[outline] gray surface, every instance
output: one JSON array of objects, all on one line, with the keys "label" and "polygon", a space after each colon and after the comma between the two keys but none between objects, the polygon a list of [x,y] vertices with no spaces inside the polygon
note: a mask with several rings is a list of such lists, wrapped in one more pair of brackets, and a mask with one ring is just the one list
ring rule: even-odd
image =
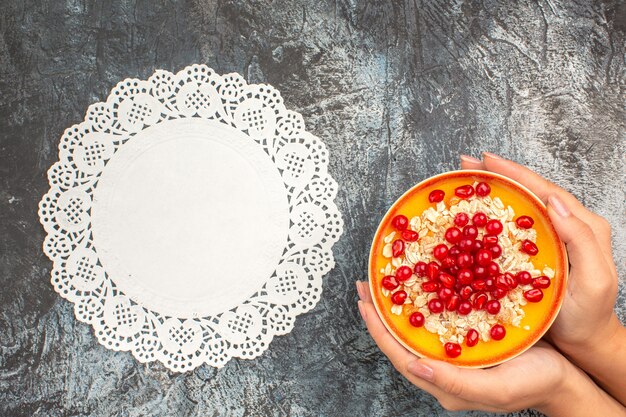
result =
[{"label": "gray surface", "polygon": [[[365,274],[368,245],[382,213],[406,188],[427,176],[457,167],[458,152],[475,154],[489,149],[526,164],[573,192],[591,208],[608,217],[614,229],[614,251],[621,278],[618,311],[623,321],[626,313],[625,244],[624,78],[625,9],[623,3],[543,0],[512,6],[506,1],[380,1],[370,4],[354,1],[210,1],[2,0],[0,8],[0,409],[1,416],[311,416],[424,416],[449,415],[427,394],[416,389],[399,377],[366,333],[357,313],[353,281]],[[72,306],[55,294],[49,282],[51,264],[40,250],[44,235],[36,214],[38,200],[47,189],[46,170],[57,158],[57,144],[64,129],[81,120],[89,103],[104,100],[113,86],[124,77],[148,77],[157,67],[176,71],[191,63],[206,63],[219,72],[239,71],[251,82],[268,82],[280,89],[288,107],[303,113],[308,129],[321,138],[331,151],[330,170],[341,186],[337,200],[345,220],[345,234],[335,248],[337,267],[325,277],[323,299],[313,311],[298,318],[292,333],[274,340],[266,353],[255,361],[233,360],[221,371],[206,367],[184,375],[171,374],[158,364],[140,365],[127,353],[110,352],[98,344],[89,327],[74,320]]]}]

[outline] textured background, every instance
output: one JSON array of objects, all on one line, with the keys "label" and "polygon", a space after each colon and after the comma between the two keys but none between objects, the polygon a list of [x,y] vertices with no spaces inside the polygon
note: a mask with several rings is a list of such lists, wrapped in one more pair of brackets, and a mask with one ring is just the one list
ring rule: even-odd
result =
[{"label": "textured background", "polygon": [[[577,0],[495,1],[390,0],[371,2],[343,0],[174,1],[158,0],[0,0],[0,416],[414,416],[448,415],[433,398],[404,381],[375,347],[358,316],[353,281],[365,274],[368,247],[377,223],[388,206],[408,187],[427,176],[457,167],[459,152],[476,155],[488,149],[530,166],[575,193],[587,206],[607,217],[613,226],[614,252],[621,279],[617,308],[622,320],[626,317],[625,141],[624,72],[626,13],[623,2]],[[88,326],[76,322],[71,305],[57,296],[49,283],[51,264],[40,250],[44,235],[36,214],[39,198],[48,188],[46,170],[57,158],[58,141],[65,128],[82,120],[89,103],[104,100],[115,83],[127,77],[147,78],[156,68],[177,71],[190,63],[206,63],[220,73],[238,71],[251,82],[269,82],[281,91],[288,107],[304,114],[308,129],[321,138],[332,152],[330,170],[341,186],[337,201],[345,219],[345,234],[335,247],[337,267],[325,277],[323,299],[313,311],[298,318],[292,334],[275,339],[266,353],[255,361],[233,360],[220,371],[205,366],[183,376],[167,372],[160,364],[141,365],[128,354],[111,352],[99,345]]]}]

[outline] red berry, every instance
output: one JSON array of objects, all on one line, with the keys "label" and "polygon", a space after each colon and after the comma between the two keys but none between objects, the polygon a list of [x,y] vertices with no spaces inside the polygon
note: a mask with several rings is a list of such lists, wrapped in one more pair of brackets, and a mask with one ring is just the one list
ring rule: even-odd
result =
[{"label": "red berry", "polygon": [[538,253],[538,249],[536,245],[536,244],[529,240],[524,240],[521,245],[521,251],[526,253],[532,256],[536,255]]},{"label": "red berry", "polygon": [[425,277],[426,275],[426,271],[427,265],[425,262],[421,261],[420,261],[416,263],[414,269],[415,274],[419,277]]},{"label": "red berry", "polygon": [[462,227],[468,224],[469,220],[469,216],[465,213],[459,213],[455,216],[454,221],[455,225],[459,227]]},{"label": "red berry", "polygon": [[481,249],[476,253],[475,258],[476,263],[481,266],[488,266],[489,264],[492,260],[492,254],[489,250],[485,249]]},{"label": "red berry", "polygon": [[399,267],[396,271],[395,276],[398,281],[402,282],[408,280],[411,276],[413,272],[411,268],[408,266],[404,265]]},{"label": "red berry", "polygon": [[534,278],[532,281],[532,286],[535,288],[539,288],[544,289],[549,287],[551,282],[549,278],[546,276],[539,276],[541,277]]},{"label": "red berry", "polygon": [[463,229],[463,236],[464,236],[471,239],[475,239],[478,235],[478,230],[476,226],[472,225],[466,225]]},{"label": "red berry", "polygon": [[439,189],[438,189],[431,191],[428,198],[431,203],[436,203],[440,202],[444,199],[445,193],[445,192]]},{"label": "red berry", "polygon": [[487,183],[483,182],[479,182],[476,186],[476,194],[479,196],[484,197],[490,194],[491,190],[491,188]]},{"label": "red berry", "polygon": [[450,256],[448,256],[442,260],[441,261],[441,265],[442,269],[444,269],[448,270],[456,265],[456,259]]},{"label": "red berry", "polygon": [[449,248],[448,255],[456,258],[457,255],[461,253],[461,251],[458,245],[454,245]]},{"label": "red berry", "polygon": [[437,260],[441,260],[445,258],[446,257],[448,253],[448,249],[447,245],[443,244],[439,244],[433,248],[433,255]]},{"label": "red berry", "polygon": [[483,249],[483,245],[482,241],[478,240],[474,240],[472,243],[472,253],[475,253],[482,249]]},{"label": "red berry", "polygon": [[521,271],[516,274],[516,278],[517,282],[521,285],[527,285],[531,283],[532,279],[532,277],[530,273],[526,271]]},{"label": "red berry", "polygon": [[463,300],[468,300],[471,296],[473,293],[472,287],[468,285],[461,288],[459,292],[460,295]]},{"label": "red berry", "polygon": [[392,294],[391,299],[394,304],[399,305],[403,305],[407,297],[407,293],[402,290],[400,290]]},{"label": "red berry", "polygon": [[451,275],[445,272],[440,272],[438,276],[439,280],[443,286],[449,288],[453,288],[455,283],[455,278]]},{"label": "red berry", "polygon": [[394,276],[392,276],[388,275],[388,276],[383,277],[381,283],[384,288],[388,290],[392,290],[396,289],[399,285],[399,284]]},{"label": "red berry", "polygon": [[487,265],[488,274],[493,276],[499,274],[500,270],[500,268],[498,264],[496,262],[492,261]]},{"label": "red berry", "polygon": [[421,286],[424,292],[437,292],[440,286],[439,282],[433,281],[422,282]]},{"label": "red berry", "polygon": [[425,319],[424,315],[420,312],[415,312],[410,315],[409,320],[410,324],[415,327],[421,327],[425,324]]},{"label": "red berry", "polygon": [[488,313],[493,315],[497,314],[500,310],[501,309],[501,305],[499,301],[497,300],[491,300],[486,303],[486,304],[485,308]]},{"label": "red berry", "polygon": [[483,243],[485,247],[490,247],[498,244],[498,236],[492,235],[484,235],[483,238]]},{"label": "red berry", "polygon": [[488,218],[485,214],[481,212],[477,212],[472,218],[472,222],[475,226],[479,227],[483,227],[487,224],[488,220]]},{"label": "red berry", "polygon": [[474,308],[478,310],[482,309],[485,305],[488,300],[488,298],[487,294],[483,293],[479,293],[475,296],[474,301]]},{"label": "red berry", "polygon": [[499,220],[495,219],[491,219],[493,220],[489,220],[485,226],[485,230],[487,234],[494,235],[499,235],[503,230],[503,226],[502,224]]},{"label": "red berry", "polygon": [[529,216],[524,215],[519,217],[516,220],[516,225],[520,228],[524,229],[528,229],[532,227],[534,223],[534,220]]},{"label": "red berry", "polygon": [[471,270],[467,268],[463,268],[458,272],[457,276],[457,280],[460,284],[465,285],[467,285],[471,283],[473,279],[474,275],[472,271]]},{"label": "red berry", "polygon": [[497,340],[501,340],[505,337],[506,333],[506,329],[501,325],[500,324],[496,324],[491,328],[490,333],[492,339]]},{"label": "red berry", "polygon": [[456,263],[456,265],[460,267],[461,268],[467,268],[472,266],[474,262],[474,259],[470,254],[466,253],[462,253],[457,256]]},{"label": "red berry", "polygon": [[461,346],[457,343],[453,343],[449,342],[444,345],[444,347],[445,351],[448,357],[455,358],[461,355]]},{"label": "red berry", "polygon": [[472,347],[476,345],[479,341],[479,334],[477,330],[473,329],[469,329],[466,336],[466,344],[468,347]]},{"label": "red berry", "polygon": [[475,279],[476,278],[484,278],[488,276],[488,272],[487,268],[479,265],[475,265],[473,269]]},{"label": "red berry", "polygon": [[410,242],[415,242],[419,237],[419,233],[411,230],[405,230],[401,232],[401,236],[403,240]]},{"label": "red berry", "polygon": [[491,291],[491,294],[494,299],[500,299],[504,297],[508,292],[506,289],[500,288],[496,288],[495,290]]},{"label": "red berry", "polygon": [[471,288],[476,291],[481,291],[485,289],[486,289],[486,281],[482,279],[475,279],[471,284]]},{"label": "red berry", "polygon": [[463,252],[467,252],[468,253],[472,251],[474,240],[471,238],[464,237],[459,241],[458,245],[459,249]]},{"label": "red berry", "polygon": [[453,244],[458,243],[462,236],[461,230],[455,227],[452,227],[447,229],[444,235],[445,239],[449,242]]},{"label": "red berry", "polygon": [[524,298],[525,298],[530,302],[537,302],[541,301],[543,297],[543,293],[541,289],[535,288],[533,288],[523,293]]},{"label": "red berry", "polygon": [[449,288],[443,287],[444,288],[440,288],[437,292],[437,296],[442,300],[445,301],[449,299],[454,293],[454,291],[453,290]]},{"label": "red berry", "polygon": [[455,194],[457,197],[465,199],[470,197],[474,195],[475,191],[473,187],[470,185],[463,185],[465,186],[460,186],[455,189]]},{"label": "red berry", "polygon": [[472,304],[468,301],[462,301],[457,308],[457,310],[458,314],[462,315],[466,315],[470,313],[472,310]]},{"label": "red berry", "polygon": [[429,310],[433,313],[440,313],[442,312],[444,308],[444,304],[439,299],[435,298],[428,302],[428,306]]},{"label": "red berry", "polygon": [[500,245],[492,245],[494,246],[490,246],[488,249],[492,254],[493,259],[495,259],[501,256],[502,252],[502,247],[501,249]]},{"label": "red berry", "polygon": [[460,303],[460,298],[458,295],[454,294],[446,301],[445,306],[446,310],[451,311],[455,311],[458,307]]},{"label": "red berry", "polygon": [[440,266],[437,262],[433,261],[432,261],[427,264],[426,271],[426,276],[431,280],[435,280],[437,277],[440,270]]},{"label": "red berry", "polygon": [[408,219],[406,216],[402,215],[396,215],[392,220],[392,226],[398,230],[402,231],[406,229],[409,223]]},{"label": "red berry", "polygon": [[392,245],[392,253],[393,257],[397,257],[401,256],[404,252],[404,241],[400,240],[395,240]]}]

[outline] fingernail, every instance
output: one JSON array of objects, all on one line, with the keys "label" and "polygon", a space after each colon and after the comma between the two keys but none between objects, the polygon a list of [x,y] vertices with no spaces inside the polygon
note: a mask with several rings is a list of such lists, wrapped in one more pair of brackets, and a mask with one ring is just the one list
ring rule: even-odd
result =
[{"label": "fingernail", "polygon": [[365,297],[363,286],[362,287],[363,283],[360,281],[356,281],[356,287],[358,295],[360,300],[363,300]]},{"label": "fingernail", "polygon": [[460,155],[461,160],[472,163],[481,163],[481,160],[478,159],[471,156],[465,155],[461,154],[463,155]]},{"label": "fingernail", "polygon": [[503,158],[495,154],[488,152],[483,152],[483,156],[488,157],[494,159],[503,159]]},{"label": "fingernail", "polygon": [[410,373],[421,378],[425,380],[431,381],[433,378],[433,369],[419,361],[414,361],[409,364],[407,368]]},{"label": "fingernail", "polygon": [[548,202],[549,204],[559,216],[564,217],[570,216],[571,212],[570,211],[560,198],[555,195],[550,195],[548,198]]},{"label": "fingernail", "polygon": [[367,315],[365,310],[364,307],[363,301],[358,301],[358,303],[357,303],[360,314],[363,320],[366,321]]}]

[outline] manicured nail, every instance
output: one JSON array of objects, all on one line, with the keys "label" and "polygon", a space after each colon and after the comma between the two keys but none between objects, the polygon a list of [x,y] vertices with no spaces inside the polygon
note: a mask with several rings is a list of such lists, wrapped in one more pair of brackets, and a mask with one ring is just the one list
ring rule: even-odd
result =
[{"label": "manicured nail", "polygon": [[568,217],[571,213],[570,211],[560,198],[553,194],[548,197],[548,202],[549,204],[559,216],[564,217]]},{"label": "manicured nail", "polygon": [[433,369],[419,361],[416,361],[409,363],[407,368],[410,373],[421,378],[425,380],[431,381],[433,378]]},{"label": "manicured nail", "polygon": [[366,321],[367,315],[364,306],[363,301],[358,301],[358,303],[357,303],[360,314],[363,320]]},{"label": "manicured nail", "polygon": [[495,154],[488,152],[483,152],[483,156],[486,157],[488,157],[494,159],[503,159],[503,158]]},{"label": "manicured nail", "polygon": [[356,281],[356,287],[358,295],[360,300],[364,300],[365,296],[364,290],[363,287],[363,283],[360,281]]},{"label": "manicured nail", "polygon": [[478,159],[468,155],[462,155],[464,154],[460,155],[461,160],[466,162],[473,163],[481,163],[481,160]]}]

